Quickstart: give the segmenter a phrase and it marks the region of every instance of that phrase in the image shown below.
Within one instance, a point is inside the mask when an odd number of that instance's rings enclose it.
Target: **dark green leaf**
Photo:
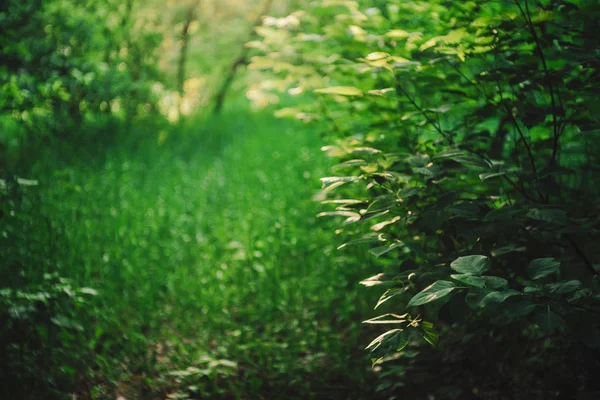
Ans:
[[[535,314],[535,322],[543,332],[547,333],[551,333],[557,330],[563,331],[565,326],[565,322],[562,317],[551,310],[550,306],[546,306]]]
[[[558,271],[560,267],[560,262],[552,258],[539,258],[541,259],[536,259],[530,262],[527,270],[530,277],[534,280],[542,278],[552,274]]]
[[[450,277],[462,283],[472,286],[480,288],[484,288],[485,286],[485,281],[483,277],[476,276],[469,274],[454,274]]]

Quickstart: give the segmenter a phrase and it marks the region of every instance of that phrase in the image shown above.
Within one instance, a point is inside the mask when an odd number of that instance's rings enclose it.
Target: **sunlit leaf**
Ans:
[[[480,275],[487,271],[491,268],[491,264],[489,258],[485,256],[479,255],[473,255],[469,256],[460,257],[451,263],[451,268],[463,274]]]
[[[446,296],[452,292],[457,287],[454,283],[449,281],[439,280],[434,283],[423,290],[416,295],[409,301],[408,306],[416,306],[423,305],[428,303],[439,299]]]
[[[331,87],[319,89],[316,89],[315,92],[316,93],[335,95],[348,96],[363,96],[363,92],[359,89],[355,87],[345,86],[338,86],[334,87]]]

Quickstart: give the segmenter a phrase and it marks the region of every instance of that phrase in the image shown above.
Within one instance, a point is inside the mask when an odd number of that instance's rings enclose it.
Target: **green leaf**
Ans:
[[[365,57],[366,60],[370,61],[374,61],[388,58],[390,55],[390,54],[383,52],[372,52]]]
[[[392,329],[379,336],[375,339],[365,348],[371,352],[371,353],[374,358],[379,358],[392,353],[400,351],[409,344],[408,334],[402,329]]]
[[[74,321],[71,320],[66,317],[61,315],[57,315],[56,317],[52,317],[51,320],[54,324],[60,327],[70,329],[74,329],[80,331],[84,331],[83,327]]]
[[[568,221],[565,211],[561,210],[553,209],[533,209],[528,212],[526,216],[532,219],[547,222],[561,224],[566,224]]]
[[[546,333],[551,333],[557,330],[563,331],[565,326],[565,322],[562,317],[551,310],[549,305],[542,310],[535,314],[535,322],[542,331]]]
[[[98,295],[98,293],[95,289],[86,287],[83,287],[79,289],[81,293],[90,295],[94,296]]]
[[[525,299],[520,298],[513,301],[512,300],[508,302],[503,308],[503,312],[505,316],[513,318],[517,318],[522,317],[529,314],[535,310],[536,305]]]
[[[493,291],[486,295],[482,300],[480,304],[481,307],[487,307],[491,305],[495,305],[503,303],[508,298],[513,296],[520,295],[520,293],[514,290],[506,290],[504,291]]]
[[[579,280],[569,280],[571,281],[560,282],[549,284],[545,286],[549,288],[550,293],[563,294],[570,293],[577,290],[577,289],[581,288],[582,284]]]
[[[388,245],[376,247],[370,250],[370,253],[378,257],[388,252],[397,248],[403,248],[405,247],[403,243],[401,242],[395,242],[389,245]]]
[[[335,95],[350,96],[363,96],[363,92],[359,89],[355,87],[347,86],[335,86],[337,87],[332,87],[317,89],[313,92],[318,93]]]
[[[467,304],[473,308],[485,308],[491,306],[500,304],[510,297],[521,294],[518,292],[513,290],[497,291],[493,291],[485,289],[477,289],[477,288],[469,291],[465,299]]]
[[[475,276],[474,276],[470,274],[454,274],[450,277],[456,280],[467,285],[476,287],[480,288],[484,288],[485,286],[485,281],[483,277]]]
[[[446,296],[456,288],[456,286],[453,282],[441,280],[434,283],[423,290],[417,294],[409,301],[408,305],[409,307],[422,305],[439,299]]]
[[[339,250],[347,247],[353,245],[368,243],[372,243],[375,242],[380,241],[378,237],[376,236],[363,236],[363,237],[347,242],[341,245],[337,248]]]
[[[481,181],[485,181],[485,180],[500,176],[505,175],[505,173],[503,172],[495,172],[491,173],[485,173],[479,174],[479,179],[480,177]]]
[[[431,322],[423,321],[421,325],[421,326],[423,330],[423,337],[427,342],[433,346],[437,346],[437,344],[439,337],[439,333],[435,330],[434,326]]]
[[[499,277],[489,276],[476,276],[469,274],[455,274],[450,277],[462,283],[479,288],[497,289],[506,287],[508,284],[507,280]]]
[[[508,285],[508,281],[506,279],[498,277],[492,276],[484,276],[483,278],[485,281],[485,286],[488,288],[493,289],[497,289],[504,288]]]
[[[451,156],[450,159],[462,165],[469,166],[474,166],[484,168],[488,168],[490,167],[488,163],[482,159],[471,156]]]
[[[487,271],[491,268],[491,264],[489,258],[485,256],[479,255],[472,255],[470,256],[460,257],[451,263],[451,268],[463,274],[481,275],[483,273]]]
[[[379,299],[374,309],[377,309],[380,305],[394,297],[402,294],[406,292],[410,289],[410,285],[400,288],[391,288],[386,291]]]
[[[560,267],[560,262],[553,258],[539,258],[541,259],[536,259],[530,262],[527,270],[530,277],[534,280],[542,278],[552,274],[558,271]]]

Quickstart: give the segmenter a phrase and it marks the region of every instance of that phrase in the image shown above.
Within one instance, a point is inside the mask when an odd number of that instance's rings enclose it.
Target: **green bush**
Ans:
[[[381,1],[324,1],[260,30],[267,55],[254,57],[251,68],[268,71],[277,78],[262,85],[266,89],[278,86],[292,94],[314,91],[302,107],[279,110],[279,115],[322,122],[331,145],[323,149],[340,161],[331,177],[323,178],[325,202],[335,208],[321,214],[345,218],[339,231],[351,239],[339,248],[370,242],[370,253],[379,260],[383,272],[362,282],[385,290],[376,307],[385,313],[365,323],[389,328],[367,346],[373,360],[382,374],[380,390],[420,398],[537,398],[591,396],[600,389],[594,379],[600,347],[598,271],[600,260],[598,254],[600,197],[596,181],[600,167],[597,91],[599,67],[597,25],[600,8],[594,1],[517,1],[513,2]]]
[[[0,357],[3,361],[0,370],[2,378],[2,395],[6,398],[61,398],[60,393],[70,389],[89,373],[94,364],[92,354],[98,333],[92,330],[92,298],[97,295],[96,289],[79,287],[69,280],[58,275],[52,252],[54,247],[62,245],[55,229],[39,212],[39,197],[36,189],[37,181],[15,178],[0,181],[0,257],[3,261],[4,270],[0,282],[0,320]]]
[[[79,132],[86,117],[111,113],[124,115],[129,118],[153,108],[156,102],[150,86],[158,79],[156,49],[160,43],[161,35],[147,28],[147,21],[135,14],[132,1],[123,4],[119,1],[100,2],[61,0],[44,1],[34,0],[19,1],[9,0],[0,5],[0,54],[3,60],[0,70],[0,89],[3,95],[0,101],[0,117],[12,117],[24,127],[30,141],[36,143],[41,139],[67,138]]]

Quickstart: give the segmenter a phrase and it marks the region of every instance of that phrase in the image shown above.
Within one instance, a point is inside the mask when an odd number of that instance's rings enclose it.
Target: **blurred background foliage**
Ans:
[[[597,242],[599,238],[598,45],[599,5],[593,0],[442,1],[166,0],[7,0],[0,5],[0,285],[0,398],[172,399],[233,398],[445,399],[596,398],[600,342]]]

